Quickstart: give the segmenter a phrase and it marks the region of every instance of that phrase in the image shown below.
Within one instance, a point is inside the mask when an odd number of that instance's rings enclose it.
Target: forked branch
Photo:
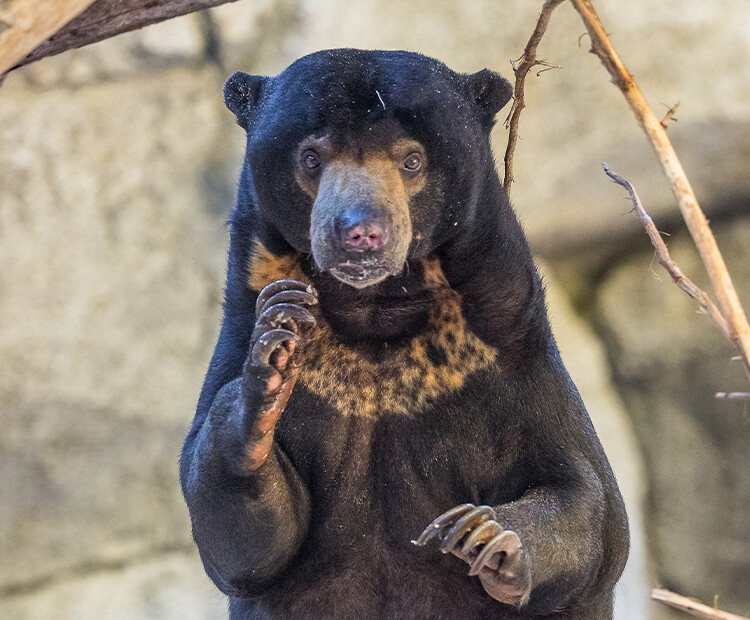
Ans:
[[[728,324],[721,312],[708,295],[688,278],[670,256],[668,249],[652,219],[645,210],[637,193],[631,183],[611,170],[606,163],[602,163],[605,174],[614,182],[622,186],[629,193],[633,206],[633,210],[641,222],[656,252],[659,263],[663,266],[677,286],[698,302],[703,310],[708,314],[717,325],[727,339],[731,340],[731,332]]]
[[[525,106],[524,90],[526,76],[534,66],[543,66],[542,71],[560,67],[559,66],[537,58],[536,54],[538,46],[547,28],[552,11],[565,0],[545,0],[535,28],[525,48],[524,53],[518,61],[512,63],[515,79],[513,102],[505,124],[509,131],[508,142],[504,159],[504,185],[507,194],[510,198],[510,189],[513,182],[513,158],[518,138],[518,130],[521,112]]]
[[[40,59],[89,44],[174,17],[236,0],[65,0],[15,0],[5,9],[6,2],[0,1],[0,74]]]

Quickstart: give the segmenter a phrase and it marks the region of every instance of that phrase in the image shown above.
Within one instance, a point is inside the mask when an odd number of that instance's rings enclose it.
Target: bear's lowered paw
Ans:
[[[489,506],[475,506],[471,504],[462,504],[443,513],[428,526],[413,544],[424,546],[435,537],[439,540],[441,552],[454,554],[470,565],[469,575],[479,577],[487,593],[500,602],[520,606],[528,603],[531,586],[531,570],[529,558],[517,534],[504,528],[497,522],[495,510]]]

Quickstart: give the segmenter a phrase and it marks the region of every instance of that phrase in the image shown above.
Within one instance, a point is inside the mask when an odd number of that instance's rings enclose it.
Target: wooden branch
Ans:
[[[54,28],[48,28],[42,37],[25,37],[26,30],[20,30],[15,34],[26,42],[13,53],[6,53],[2,45],[3,37],[10,31],[2,32],[2,21],[0,21],[0,74],[38,60],[70,49],[77,48],[129,31],[144,27],[170,18],[237,0],[65,0],[16,0],[10,5],[23,4],[34,5],[35,20],[41,19],[43,13],[62,13],[74,4],[89,6],[75,18],[75,12]]]
[[[679,595],[665,589],[653,589],[651,595],[652,599],[666,604],[667,605],[685,612],[696,617],[723,620],[750,620],[746,617],[734,614],[710,607],[693,599]]]
[[[559,67],[542,60],[537,60],[536,53],[539,44],[547,28],[552,11],[565,0],[545,0],[535,28],[525,48],[524,53],[520,60],[520,65],[511,62],[515,76],[514,96],[511,108],[504,125],[509,129],[509,137],[504,159],[504,187],[509,198],[510,196],[510,188],[513,181],[513,157],[518,138],[518,130],[520,119],[520,115],[525,105],[524,93],[525,79],[529,71],[535,66],[542,66],[548,69]]]
[[[750,392],[719,392],[715,394],[715,399],[745,400],[750,400]]]
[[[622,62],[610,41],[603,25],[590,0],[570,0],[580,15],[592,41],[592,51],[602,62],[623,94],[655,151],[664,173],[668,179],[680,210],[708,273],[722,313],[729,327],[731,340],[742,356],[746,371],[750,379],[750,327],[723,259],[705,216],[698,203],[691,186],[664,128],[651,109],[637,84]]]
[[[719,309],[705,292],[692,282],[672,259],[662,238],[652,219],[645,210],[637,193],[631,183],[611,170],[606,163],[602,163],[605,174],[613,181],[627,190],[633,205],[633,209],[644,227],[647,234],[656,251],[659,263],[663,266],[677,286],[698,302],[702,308],[711,318],[715,322],[726,338],[732,341],[730,328]]]
[[[0,76],[17,62],[92,4],[96,0],[16,0],[9,2],[0,2]]]

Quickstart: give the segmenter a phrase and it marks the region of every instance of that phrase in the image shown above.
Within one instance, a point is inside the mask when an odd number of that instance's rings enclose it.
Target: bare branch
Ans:
[[[696,617],[723,620],[750,620],[746,617],[734,614],[710,607],[693,599],[679,595],[665,589],[652,589],[651,599],[664,603],[669,606],[678,609]]]
[[[746,400],[750,400],[750,392],[719,392],[715,394],[715,399],[727,399]]]
[[[75,0],[61,3],[54,0],[20,0],[10,3],[0,3],[0,75],[12,67],[20,59],[86,9],[95,0]]]
[[[523,56],[517,61],[512,61],[511,65],[515,74],[514,96],[512,106],[504,124],[509,130],[508,143],[504,159],[504,185],[507,194],[510,198],[510,188],[513,181],[513,157],[518,138],[518,130],[521,112],[525,106],[524,91],[525,80],[528,73],[534,66],[544,66],[546,70],[559,67],[546,61],[537,59],[536,52],[539,44],[547,28],[552,11],[565,0],[545,0],[535,28],[525,48]],[[537,75],[545,71],[541,70]]]
[[[236,0],[89,0],[77,0],[64,3],[57,0],[18,0],[10,5],[15,15],[17,7],[29,6],[22,19],[18,18],[4,30],[1,26],[9,20],[7,14],[0,15],[0,75],[4,72],[61,52],[86,45],[132,30],[174,17]]]
[[[672,259],[662,238],[652,219],[645,210],[637,193],[631,183],[611,170],[607,164],[603,161],[602,166],[606,175],[614,182],[627,190],[633,204],[633,209],[644,227],[647,234],[656,251],[659,263],[663,266],[677,286],[698,302],[703,310],[708,314],[717,325],[727,339],[731,340],[731,334],[728,324],[718,308],[706,293],[696,285],[686,276]]]
[[[747,374],[750,379],[750,327],[723,258],[703,212],[665,130],[649,106],[637,84],[622,62],[611,43],[604,27],[590,0],[570,0],[580,15],[592,41],[592,52],[598,57],[612,77],[614,82],[621,91],[653,147],[666,177],[670,182],[674,196],[708,273],[722,313],[729,327],[731,340],[742,356]]]

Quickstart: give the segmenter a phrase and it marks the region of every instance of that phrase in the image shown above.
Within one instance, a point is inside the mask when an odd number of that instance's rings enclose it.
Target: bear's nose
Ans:
[[[387,228],[377,217],[362,208],[356,207],[345,210],[335,218],[334,227],[344,249],[348,251],[356,251],[377,250],[386,244],[389,236]]]

